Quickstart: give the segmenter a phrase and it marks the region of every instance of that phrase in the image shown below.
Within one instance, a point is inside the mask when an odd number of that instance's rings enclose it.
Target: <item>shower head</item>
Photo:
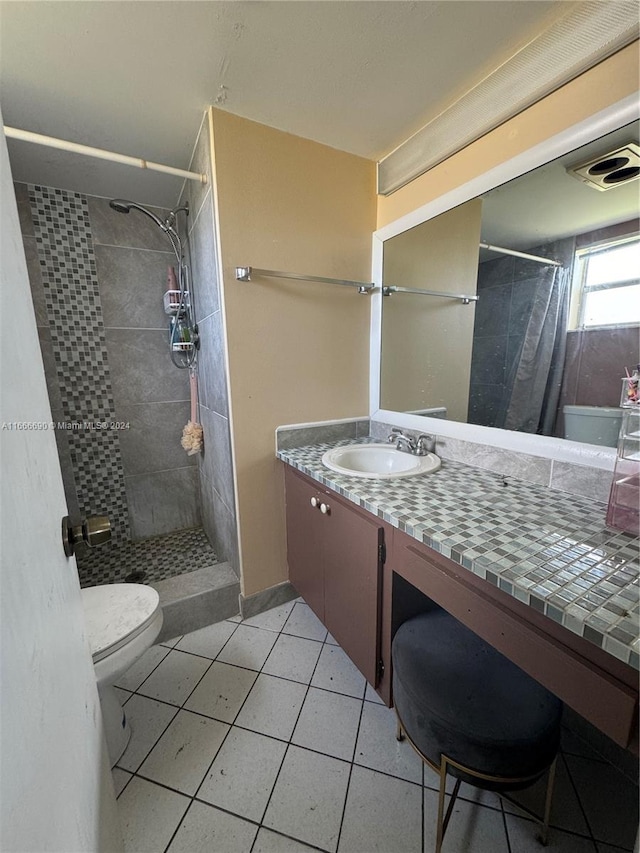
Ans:
[[[163,231],[167,231],[168,229],[167,225],[148,209],[137,203],[123,199],[114,199],[109,202],[110,207],[117,212],[128,214],[132,208],[140,211],[153,220]]]

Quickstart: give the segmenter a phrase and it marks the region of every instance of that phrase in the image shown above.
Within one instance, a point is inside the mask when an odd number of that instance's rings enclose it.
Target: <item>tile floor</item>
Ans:
[[[150,649],[119,682],[119,690],[134,734],[114,773],[126,851],[137,853],[301,853],[312,850],[347,853],[429,853],[434,846],[438,779],[422,764],[408,744],[396,742],[394,717],[301,599],[242,622],[238,616]],[[556,783],[549,853],[612,853],[632,849],[638,822],[638,789],[567,730]],[[443,853],[526,853],[543,850],[536,840],[536,826],[497,796],[463,785],[445,840]],[[527,800],[537,804],[542,792],[532,788]]]

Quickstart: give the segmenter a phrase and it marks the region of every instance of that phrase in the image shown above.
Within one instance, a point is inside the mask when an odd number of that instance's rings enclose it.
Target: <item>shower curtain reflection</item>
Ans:
[[[561,388],[566,341],[570,271],[574,249],[574,237],[526,249],[533,254],[560,261],[563,267],[541,264],[530,260],[504,256],[480,263],[478,271],[478,295],[473,336],[468,423],[548,435],[554,434]]]
[[[562,377],[565,355],[568,306],[568,272],[566,268],[542,266],[537,281],[530,283],[535,292],[532,307],[518,359],[509,367],[505,393],[506,404],[503,423],[498,426],[523,432],[553,435],[562,384]]]

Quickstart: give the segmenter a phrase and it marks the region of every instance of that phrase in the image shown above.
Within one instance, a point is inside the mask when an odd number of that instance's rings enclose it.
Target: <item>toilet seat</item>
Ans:
[[[123,583],[84,588],[81,590],[87,633],[94,664],[112,654],[130,642],[141,633],[156,619],[161,610],[158,592],[149,586],[138,584]]]

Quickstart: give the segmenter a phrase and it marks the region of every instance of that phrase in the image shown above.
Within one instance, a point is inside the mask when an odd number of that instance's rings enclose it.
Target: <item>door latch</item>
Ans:
[[[111,528],[109,519],[105,516],[95,516],[89,517],[80,524],[73,526],[68,515],[62,519],[62,538],[65,555],[69,557],[73,555],[78,544],[82,543],[91,548],[104,544],[111,539]]]

